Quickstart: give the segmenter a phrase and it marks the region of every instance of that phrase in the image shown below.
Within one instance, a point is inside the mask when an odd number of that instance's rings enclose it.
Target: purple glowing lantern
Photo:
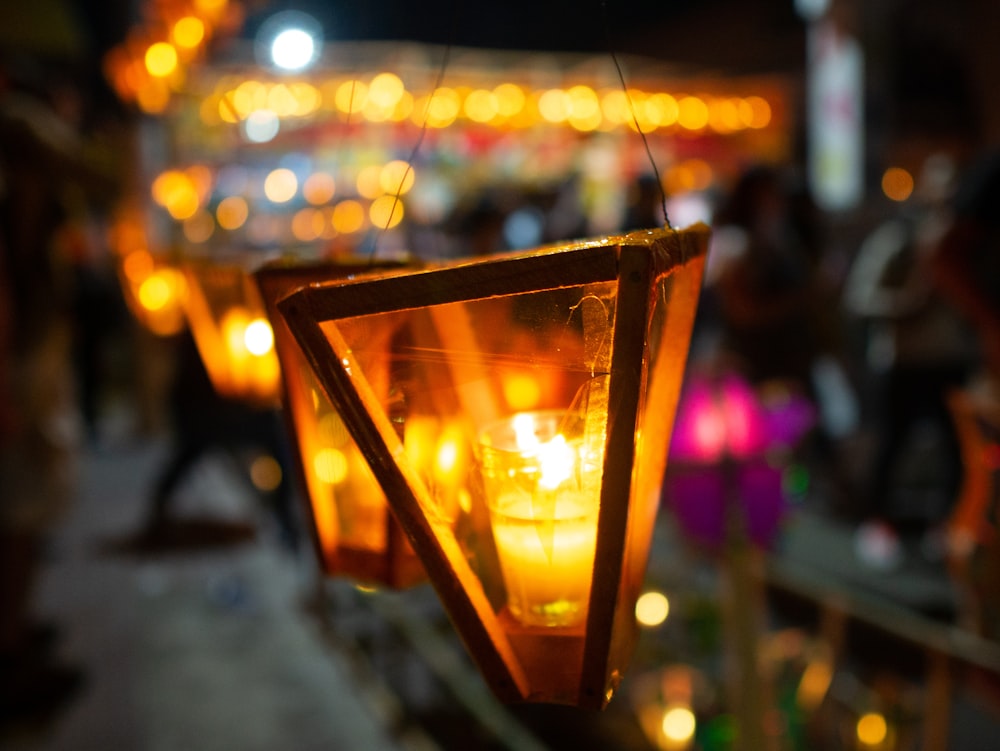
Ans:
[[[676,420],[664,485],[664,496],[680,526],[692,540],[714,549],[721,547],[727,539],[727,508],[734,503],[740,512],[744,533],[753,544],[766,548],[773,543],[788,508],[783,482],[787,453],[811,427],[815,419],[814,409],[807,399],[787,389],[769,388],[759,393],[737,374],[727,374],[715,379],[693,374],[683,390]]]

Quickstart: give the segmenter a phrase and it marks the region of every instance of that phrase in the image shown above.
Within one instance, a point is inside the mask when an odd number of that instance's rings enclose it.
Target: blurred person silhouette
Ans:
[[[0,614],[0,723],[15,723],[57,710],[75,695],[82,682],[83,670],[58,660],[51,650],[57,626],[40,620],[33,610],[33,592],[46,542],[71,501],[75,485],[75,461],[79,438],[79,417],[74,400],[70,361],[71,340],[68,269],[55,247],[54,236],[67,217],[66,192],[74,185],[107,193],[114,184],[81,157],[79,132],[54,109],[47,71],[7,65],[0,68]]]
[[[976,359],[974,335],[936,285],[931,261],[942,219],[942,213],[953,183],[954,164],[942,154],[929,156],[922,168],[915,197],[896,215],[883,222],[863,241],[845,280],[844,304],[847,311],[866,320],[868,327],[866,366],[878,383],[875,449],[855,540],[855,552],[862,561],[878,569],[893,569],[903,561],[900,527],[915,524],[923,536],[925,554],[933,554],[940,549],[938,530],[958,492],[962,477],[962,458],[958,438],[948,405],[948,392],[966,381]],[[904,460],[913,455],[922,430],[934,442],[933,467],[924,461],[919,478],[901,475]]]
[[[277,409],[247,404],[218,395],[209,377],[190,331],[186,328],[176,339],[176,368],[169,396],[169,410],[172,432],[171,451],[154,482],[150,504],[142,532],[143,542],[152,546],[174,544],[184,527],[176,524],[171,512],[179,487],[198,463],[214,452],[238,452],[245,449],[266,451],[277,463],[282,474],[273,489],[258,489],[277,522],[280,539],[285,547],[293,552],[299,549],[299,525],[296,509],[292,458],[280,414]]]
[[[728,245],[713,273],[709,295],[718,317],[722,349],[753,385],[773,380],[791,382],[819,403],[827,397],[816,372],[826,359],[836,354],[836,320],[832,315],[831,294],[819,272],[820,246],[815,207],[778,166],[758,165],[744,170],[713,216],[714,230]]]
[[[650,174],[641,174],[633,182],[629,189],[626,201],[625,214],[620,228],[625,232],[663,227],[666,221],[663,205],[665,200],[665,196],[656,177]]]
[[[1000,394],[1000,324],[1000,194],[1000,149],[981,156],[960,175],[945,226],[934,246],[931,258],[935,281],[941,291],[973,326],[980,344],[984,360],[982,377],[989,381],[996,393]]]

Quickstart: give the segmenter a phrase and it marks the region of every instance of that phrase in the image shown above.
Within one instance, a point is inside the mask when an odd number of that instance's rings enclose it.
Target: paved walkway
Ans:
[[[133,545],[151,479],[166,455],[163,441],[86,453],[82,458],[79,488],[72,510],[56,536],[37,596],[37,611],[64,629],[58,648],[61,657],[86,668],[86,683],[79,697],[46,725],[19,727],[0,742],[9,751],[197,751],[238,748],[242,751],[387,749],[427,747],[420,736],[404,738],[391,734],[393,703],[348,652],[331,647],[303,607],[311,586],[311,566],[282,550],[263,513],[227,472],[225,461],[205,461],[194,471],[178,496],[180,510],[211,514],[215,525],[201,525],[201,540],[181,552],[144,553]]]

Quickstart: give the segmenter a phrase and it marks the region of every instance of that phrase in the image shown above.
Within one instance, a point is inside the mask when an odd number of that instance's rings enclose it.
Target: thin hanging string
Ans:
[[[660,192],[661,200],[661,207],[667,229],[673,229],[667,210],[667,196],[646,135],[640,126],[634,104],[628,90],[623,71],[618,58],[614,50],[610,48],[610,54],[613,62],[627,102],[634,127],[640,135]],[[607,0],[601,0],[601,6],[604,13],[604,29],[606,34],[609,27],[607,12]]]
[[[432,90],[425,103],[421,126],[416,140],[406,161],[406,167],[401,177],[393,197],[393,201],[384,226],[377,233],[373,238],[369,263],[373,264],[376,260],[378,241],[391,225],[392,218],[400,202],[400,198],[406,181],[413,169],[413,164],[428,130],[430,108],[435,94],[442,85],[452,49],[452,41],[456,24],[457,13],[453,11],[451,28],[442,59]],[[457,12],[457,4],[454,7]]]

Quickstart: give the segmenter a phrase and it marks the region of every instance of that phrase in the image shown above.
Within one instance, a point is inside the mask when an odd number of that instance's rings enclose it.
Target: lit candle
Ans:
[[[583,440],[568,440],[560,430],[560,412],[523,413],[484,432],[481,445],[486,493],[501,570],[507,592],[507,606],[512,616],[525,625],[571,627],[585,620],[590,591],[595,550],[600,486],[600,464],[587,455]]]

